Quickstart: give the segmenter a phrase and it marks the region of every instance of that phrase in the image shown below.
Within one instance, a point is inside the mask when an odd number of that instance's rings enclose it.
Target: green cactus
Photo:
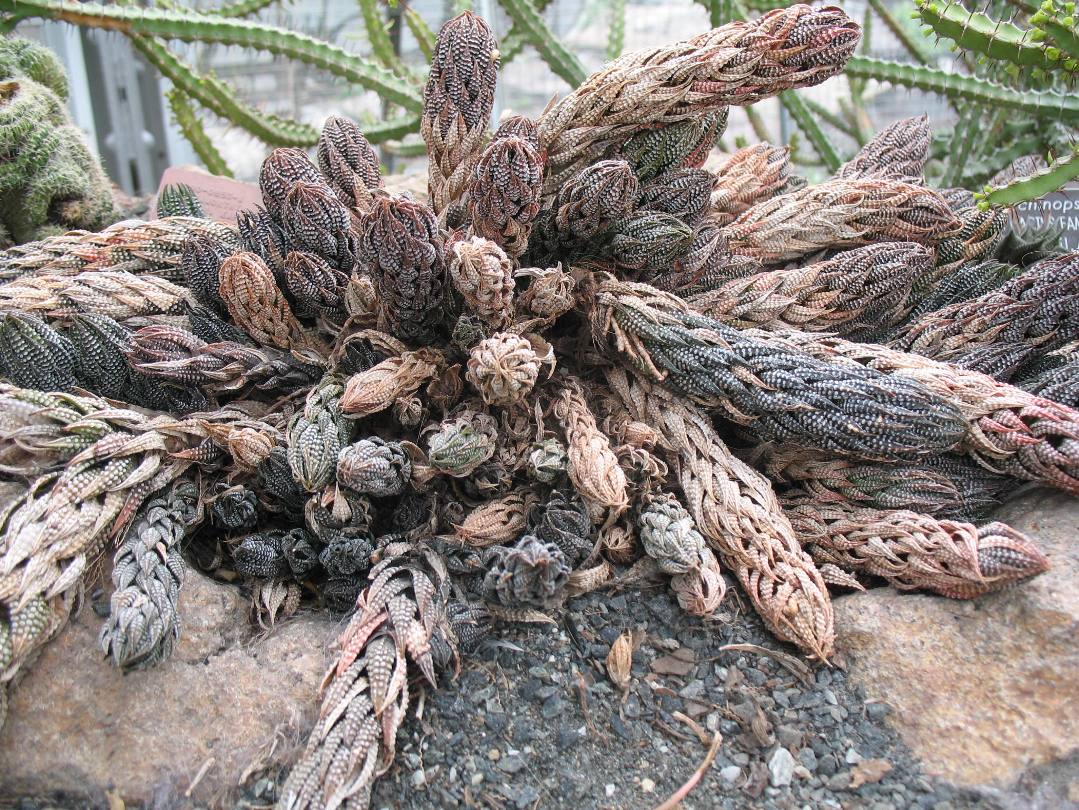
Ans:
[[[69,91],[66,73],[60,61],[52,51],[37,43],[22,38],[10,38],[0,42],[0,78],[11,78],[17,75],[22,75],[50,89],[62,100],[67,101]]]
[[[622,54],[625,40],[625,20],[626,4],[625,0],[610,0],[611,10],[611,21],[608,36],[606,55],[609,61],[616,59]]]
[[[0,39],[0,65],[4,67],[0,92],[0,152],[6,157],[0,164],[0,218],[6,231],[16,243],[35,240],[55,233],[78,228],[98,230],[118,218],[109,182],[97,159],[90,151],[81,132],[73,124],[55,87],[66,91],[66,80],[56,61],[43,54],[41,48],[16,39]],[[47,84],[36,81],[28,75],[17,72],[20,65],[26,65],[31,72],[45,79]]]
[[[935,68],[920,44],[900,38],[920,65],[905,65],[858,55],[848,62],[846,74],[858,83],[869,79],[924,90],[949,99],[959,116],[951,135],[940,138],[934,145],[935,171],[943,171],[937,181],[947,186],[975,188],[1017,158],[1028,154],[1067,153],[1049,169],[1030,178],[1020,178],[998,189],[987,188],[979,199],[982,206],[1014,204],[1051,191],[1075,176],[1076,162],[1071,144],[1079,117],[1079,101],[1070,87],[1079,69],[1079,40],[1074,15],[1075,3],[1045,0],[1038,7],[1023,0],[1010,0],[1009,19],[998,18],[999,5],[975,12],[952,0],[914,0],[916,11],[911,15],[925,26],[924,33],[950,43],[960,69],[956,73]],[[869,0],[872,8],[898,36],[899,26],[880,0]]]
[[[915,0],[921,20],[936,36],[952,41],[962,49],[1019,67],[1039,67],[1045,70],[1054,69],[1054,61],[1049,58],[1043,39],[1030,29],[1025,29],[1011,22],[993,19],[984,12],[972,12],[955,3],[932,0]]]
[[[808,140],[829,171],[835,171],[841,165],[842,161],[835,151],[830,142],[799,95],[794,91],[786,91],[779,94],[779,102],[787,111]]]
[[[1031,175],[1018,178],[1002,186],[994,187],[988,186],[981,192],[975,194],[979,209],[986,210],[993,206],[1013,206],[1023,202],[1035,200],[1062,187],[1079,176],[1079,145],[1071,153],[1058,159],[1044,169]]]
[[[229,86],[213,76],[201,76],[179,59],[161,43],[148,36],[134,36],[131,40],[136,49],[171,82],[178,91],[216,115],[230,121],[271,146],[307,147],[317,142],[318,130],[310,126],[259,111],[243,103]],[[192,145],[197,151],[200,147],[196,140],[191,140]]]
[[[8,32],[24,20],[35,18],[61,21],[81,27],[121,32],[157,70],[174,84],[169,103],[180,129],[210,170],[227,174],[228,170],[212,145],[197,117],[196,106],[228,121],[271,146],[309,147],[317,143],[318,131],[309,125],[259,111],[242,101],[231,87],[212,75],[202,75],[176,57],[166,44],[170,40],[219,44],[254,49],[308,64],[378,94],[385,102],[404,112],[364,132],[373,144],[400,137],[418,129],[418,115],[422,108],[419,81],[399,60],[393,50],[375,0],[361,0],[361,10],[375,56],[374,62],[315,38],[261,22],[242,19],[270,5],[275,0],[236,0],[213,9],[193,10],[171,0],[159,0],[152,9],[124,2],[106,5],[59,0],[0,0],[0,28]],[[20,58],[29,65],[21,71],[47,85],[57,74],[59,65],[28,49],[25,55],[2,57],[13,63]],[[403,15],[423,48],[433,40],[429,30],[413,12]]]
[[[403,8],[403,17],[405,22],[415,39],[425,60],[429,63],[433,55],[436,36],[433,31],[416,11],[410,8]]]
[[[1052,61],[1071,73],[1079,67],[1079,30],[1076,25],[1075,16],[1075,2],[1060,3],[1055,0],[1044,0],[1037,12],[1031,16],[1030,21],[1035,28],[1036,33],[1046,41],[1046,52]]]
[[[871,79],[900,86],[916,88],[951,98],[978,103],[989,108],[1002,107],[1050,119],[1056,118],[1073,123],[1079,121],[1079,98],[1052,90],[1034,91],[1013,89],[993,81],[932,68],[892,62],[858,55],[851,57],[844,72],[849,76]]]
[[[529,0],[498,0],[499,4],[514,23],[515,28],[519,27],[523,35],[537,50],[555,74],[561,77],[572,87],[576,87],[584,82],[587,73],[579,61],[553,33],[544,21],[536,4]]]
[[[232,177],[233,173],[208,135],[202,123],[199,119],[188,97],[174,86],[166,95],[174,121],[208,171],[218,175]]]

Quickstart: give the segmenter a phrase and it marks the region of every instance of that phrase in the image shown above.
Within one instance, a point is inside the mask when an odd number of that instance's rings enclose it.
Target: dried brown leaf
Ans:
[[[632,664],[633,645],[632,634],[628,631],[623,631],[613,643],[606,659],[606,665],[607,671],[613,683],[620,689],[624,691],[628,688]]]

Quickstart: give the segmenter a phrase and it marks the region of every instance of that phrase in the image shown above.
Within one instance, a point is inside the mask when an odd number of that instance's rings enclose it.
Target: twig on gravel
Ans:
[[[587,727],[592,734],[601,741],[606,741],[607,737],[594,725],[588,703],[587,693],[588,687],[582,674],[578,672],[576,684],[583,716]]]
[[[810,670],[802,661],[793,656],[778,650],[773,650],[757,645],[748,643],[727,644],[719,648],[722,651],[739,651],[752,652],[770,657],[790,671],[806,686],[810,685]]]
[[[216,762],[216,757],[210,756],[203,764],[198,771],[185,792],[185,797],[190,797],[197,786],[209,770]]]
[[[677,730],[660,719],[656,719],[655,723],[659,730],[671,737],[680,741],[687,742],[693,742],[694,738]]]
[[[710,743],[710,737],[706,730],[697,722],[690,717],[678,711],[672,712],[673,717],[688,726],[697,736],[703,745],[708,746]]]
[[[717,754],[723,738],[719,732],[715,732],[711,745],[702,763],[690,778],[666,801],[654,810],[671,810],[679,804],[701,780],[713,762]]]

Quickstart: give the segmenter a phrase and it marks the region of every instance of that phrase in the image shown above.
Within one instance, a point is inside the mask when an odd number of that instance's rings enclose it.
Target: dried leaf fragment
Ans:
[[[606,666],[608,674],[615,685],[620,689],[624,691],[628,689],[632,664],[633,642],[632,632],[626,630],[619,635],[612,645],[606,659]]]

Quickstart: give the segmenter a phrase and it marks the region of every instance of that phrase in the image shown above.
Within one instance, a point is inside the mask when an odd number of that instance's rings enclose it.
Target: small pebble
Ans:
[[[866,705],[866,712],[869,719],[875,722],[880,722],[889,714],[890,708],[888,704],[880,702],[874,702]]]
[[[644,793],[650,793],[654,792],[656,786],[654,781],[651,779],[646,777],[641,780],[640,784],[641,788]]]
[[[740,767],[736,765],[732,765],[723,768],[720,772],[721,778],[728,782],[733,783],[740,777],[742,771]]]
[[[769,780],[773,787],[782,787],[790,784],[793,776],[795,765],[794,758],[786,748],[778,747],[768,760]]]
[[[525,760],[519,756],[512,755],[502,758],[498,765],[499,769],[506,773],[512,774],[516,774],[525,767]]]
[[[608,797],[612,797],[614,794],[616,789],[614,784],[608,782],[605,786],[605,795]]]
[[[565,704],[561,697],[557,695],[545,701],[541,709],[541,715],[546,719],[552,719],[561,715],[563,711]]]
[[[525,786],[518,791],[514,800],[515,807],[521,810],[532,806],[539,798],[539,794],[537,790],[530,786]]]
[[[496,748],[492,748],[488,753],[488,758],[492,761],[497,762],[501,757],[500,751]]]
[[[826,785],[829,790],[845,790],[850,785],[851,777],[850,772],[846,771],[835,774],[827,781]]]

